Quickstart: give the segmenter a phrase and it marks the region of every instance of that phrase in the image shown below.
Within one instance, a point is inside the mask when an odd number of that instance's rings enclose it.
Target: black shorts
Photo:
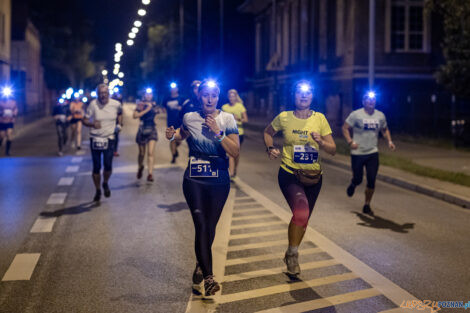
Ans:
[[[14,127],[14,123],[0,123],[0,131],[6,131],[8,129],[13,129]]]
[[[90,148],[92,157],[93,165],[93,174],[100,174],[102,165],[103,163],[104,171],[108,172],[112,172],[112,165],[113,157],[114,153],[115,141],[110,139],[108,142],[108,148],[105,150],[97,150],[93,149],[92,139],[90,139]]]
[[[74,124],[79,123],[77,122],[84,120],[81,118],[72,118],[70,122],[70,124]]]
[[[351,183],[356,186],[362,183],[363,178],[364,166],[366,170],[367,188],[374,189],[379,166],[379,156],[378,152],[370,154],[364,155],[351,155],[351,161],[353,176]]]
[[[136,143],[139,145],[145,145],[152,140],[157,141],[158,139],[158,134],[156,128],[154,128],[151,133],[147,134],[148,135],[144,134],[142,129],[139,129],[139,130],[136,136]]]

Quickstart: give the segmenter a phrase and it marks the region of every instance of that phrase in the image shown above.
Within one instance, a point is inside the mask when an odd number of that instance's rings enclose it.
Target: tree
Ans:
[[[451,92],[458,96],[465,98],[470,98],[470,6],[467,0],[427,0],[428,9],[437,13],[442,19],[444,31],[444,37],[441,43],[446,63],[440,67],[436,75],[437,82],[443,85]]]

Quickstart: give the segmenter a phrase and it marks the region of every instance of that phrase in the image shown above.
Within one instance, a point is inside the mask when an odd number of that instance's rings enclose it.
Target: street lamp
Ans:
[[[142,0],[142,3],[145,5],[149,5],[151,1],[149,0]]]
[[[102,72],[102,75],[105,76],[109,73],[108,72],[105,68]]]
[[[116,67],[113,71],[114,76],[115,75],[118,75],[119,71],[118,67],[117,69]]]
[[[115,48],[116,51],[121,51],[122,49],[122,44],[120,43],[116,43]]]
[[[120,72],[119,74],[118,72],[118,76],[119,78],[123,78],[124,77],[124,73]]]
[[[132,32],[131,32],[128,34],[129,38],[133,39],[136,38],[136,34]]]
[[[136,27],[133,27],[131,30],[131,32],[135,33],[136,35],[139,31],[140,30]]]
[[[127,40],[127,45],[130,46],[134,45],[134,41],[132,39],[128,39],[130,40]]]
[[[146,14],[146,10],[142,9],[139,9],[138,11],[138,15],[143,16],[147,15]]]
[[[138,20],[137,19],[134,23],[134,26],[137,27],[141,27],[142,26],[142,22]]]

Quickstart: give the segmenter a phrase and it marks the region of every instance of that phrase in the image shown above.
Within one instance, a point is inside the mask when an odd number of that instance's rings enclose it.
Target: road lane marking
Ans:
[[[233,235],[230,236],[230,240],[240,239],[244,239],[248,238],[265,236],[281,234],[287,234],[287,230],[285,229],[280,229],[278,230],[274,230],[257,232],[253,232],[245,234],[241,234]]]
[[[262,277],[265,276],[275,275],[283,273],[286,269],[285,264],[284,266],[260,270],[245,272],[237,274],[227,275],[224,277],[223,282],[226,282],[243,280]],[[332,259],[327,260],[302,263],[300,264],[302,270],[307,270],[319,268],[332,266],[340,264],[339,261]]]
[[[255,210],[259,210],[263,208],[265,208],[264,207],[258,204],[254,204],[246,207],[245,206],[241,206],[239,205],[234,207],[234,212],[238,212],[236,213],[242,212]]]
[[[71,186],[73,183],[75,178],[73,177],[64,177],[60,178],[60,179],[58,183],[58,186]]]
[[[79,171],[79,166],[67,166],[66,171],[66,173],[75,173]]]
[[[305,281],[293,282],[288,284],[284,284],[262,288],[249,290],[247,291],[229,294],[222,295],[219,300],[219,304],[257,298],[287,292],[303,289],[316,287],[351,280],[358,278],[354,273],[349,272],[349,273],[334,275],[318,278],[313,279]]]
[[[215,239],[212,247],[213,261],[213,273],[220,284],[223,277],[224,277],[225,265],[230,229],[231,220],[233,212],[233,205],[236,191],[235,189],[231,189],[217,226]],[[186,313],[202,313],[215,312],[217,307],[218,299],[221,295],[223,287],[221,283],[221,290],[213,297],[214,301],[212,302],[202,301],[202,296],[197,296],[192,293],[187,304]]]
[[[234,230],[252,228],[263,227],[277,225],[285,225],[287,224],[283,221],[273,221],[269,222],[259,223],[251,224],[233,225],[230,230]]]
[[[114,168],[113,169],[113,174],[122,174],[133,173],[137,173],[138,167],[137,165],[129,165],[125,166],[122,166]],[[158,164],[154,166],[154,169],[164,169],[177,168],[181,168],[179,165],[175,164]],[[85,176],[90,175],[92,174],[91,170],[86,172],[82,172],[78,175],[81,176]]]
[[[80,150],[76,152],[76,155],[79,156],[85,155],[86,151]]]
[[[233,216],[232,221],[237,221],[252,220],[254,218],[262,218],[269,217],[273,217],[275,216],[271,213],[262,213],[264,214],[260,214],[249,216],[250,217],[245,216],[239,217],[234,217]]]
[[[34,224],[33,225],[30,231],[32,233],[42,233],[51,232],[53,228],[55,222],[57,218],[55,217],[38,217]]]
[[[39,259],[40,255],[39,253],[26,253],[22,254],[17,254],[14,259],[4,276],[2,281],[13,281],[26,280],[30,280],[37,263]]]
[[[47,201],[47,204],[50,205],[57,205],[62,204],[64,203],[67,196],[67,193],[52,193]]]
[[[289,244],[287,239],[282,239],[284,240],[278,240],[266,242],[253,243],[238,245],[229,246],[227,250],[231,252],[236,251],[241,251],[250,249],[263,248],[272,247],[274,246],[285,245]]]
[[[251,200],[256,201],[254,200],[249,196],[239,196],[241,197],[236,197],[235,199],[235,203],[236,205],[239,201],[244,200]]]
[[[356,274],[370,285],[375,288],[391,301],[399,307],[404,300],[414,300],[419,301],[416,297],[388,279],[330,240],[314,229],[309,225],[304,238],[305,241],[310,241],[330,255],[335,259],[341,261],[341,263]],[[282,220],[288,223],[291,219],[291,212],[281,207],[277,204],[266,197],[238,178],[236,183],[244,192],[252,197]]]
[[[241,258],[227,259],[226,264],[226,266],[242,264],[244,264],[261,261],[280,259],[284,257],[285,252],[276,252],[278,253],[273,253],[254,256],[246,257]],[[300,249],[301,256],[315,253],[319,253],[323,252],[321,249],[317,248],[309,248],[305,249]]]
[[[73,163],[79,163],[83,161],[83,157],[73,157],[71,161]]]
[[[381,295],[379,291],[373,288],[347,293],[333,296],[299,303],[293,304],[256,312],[257,313],[297,313],[316,310],[333,306],[350,302],[369,298]]]

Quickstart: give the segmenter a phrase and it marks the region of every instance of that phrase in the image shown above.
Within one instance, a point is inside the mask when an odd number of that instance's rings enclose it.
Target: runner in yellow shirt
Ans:
[[[240,97],[236,89],[232,89],[228,91],[228,95],[229,103],[222,106],[222,110],[228,113],[233,114],[237,123],[239,133],[240,143],[240,149],[244,139],[244,132],[243,123],[248,123],[248,118],[247,111],[244,105],[243,106],[243,101]],[[229,172],[232,179],[236,177],[239,160],[239,154],[237,158],[229,157]]]
[[[280,156],[281,152],[273,144],[273,137],[278,131],[282,131],[284,139],[282,155],[282,161],[278,176],[279,186],[293,214],[288,230],[288,236],[289,246],[285,254],[284,262],[287,266],[287,272],[292,275],[300,274],[300,268],[298,262],[298,249],[303,237],[322,184],[322,175],[319,151],[322,150],[334,156],[336,147],[329,124],[324,115],[310,109],[313,97],[312,86],[308,81],[303,80],[294,84],[295,110],[281,112],[264,131],[264,140],[269,158],[274,159]]]

